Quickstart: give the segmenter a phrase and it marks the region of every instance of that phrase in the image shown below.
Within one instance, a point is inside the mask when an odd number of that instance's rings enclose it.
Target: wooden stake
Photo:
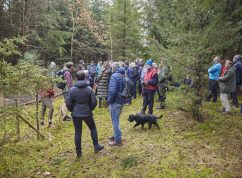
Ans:
[[[37,133],[37,135],[42,137],[44,139],[45,138],[44,135],[43,135],[30,123],[20,115],[18,113],[18,117],[24,122]]]
[[[18,115],[16,113],[16,128],[17,140],[20,140],[20,124]],[[17,110],[18,108],[18,99],[15,99],[15,104]]]
[[[36,118],[37,130],[39,133],[39,116],[38,118],[39,112],[38,114],[39,107],[38,96],[38,92],[36,95]],[[39,139],[39,134],[37,134],[37,139]]]

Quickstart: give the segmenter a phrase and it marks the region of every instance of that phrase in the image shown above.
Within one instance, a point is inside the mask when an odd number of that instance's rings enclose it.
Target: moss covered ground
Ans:
[[[141,127],[133,128],[134,123],[129,123],[127,120],[129,114],[133,114],[140,111],[142,103],[141,97],[133,101],[133,105],[125,106],[121,116],[121,125],[123,136],[123,145],[119,147],[109,147],[107,137],[112,135],[112,128],[108,108],[104,107],[95,109],[94,116],[98,131],[100,143],[105,146],[105,150],[97,154],[93,153],[93,149],[90,134],[85,124],[83,126],[83,155],[80,160],[76,160],[75,156],[74,141],[74,130],[72,122],[68,122],[60,123],[57,117],[54,118],[54,128],[41,127],[40,131],[45,135],[46,139],[37,141],[35,133],[30,130],[27,126],[21,124],[21,132],[23,136],[20,141],[16,142],[12,141],[0,147],[0,177],[86,177],[90,178],[95,177],[164,177],[242,177],[242,153],[241,149],[242,137],[241,133],[242,129],[242,117],[239,113],[239,109],[233,109],[233,115],[226,116],[217,111],[221,106],[220,102],[215,103],[205,103],[204,108],[205,116],[205,121],[201,123],[194,121],[189,114],[176,109],[176,103],[187,100],[174,91],[168,94],[167,104],[167,108],[163,110],[155,110],[155,115],[163,114],[163,118],[159,120],[160,130],[156,128],[142,130]],[[55,112],[57,112],[59,105],[63,102],[62,98],[55,99]],[[25,107],[28,114],[34,114],[34,107]]]

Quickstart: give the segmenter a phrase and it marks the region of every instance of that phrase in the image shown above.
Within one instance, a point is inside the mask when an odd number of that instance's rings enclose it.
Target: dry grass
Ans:
[[[107,137],[112,135],[112,129],[108,108],[96,109],[94,115],[98,130],[100,143],[105,145],[105,150],[98,154],[94,154],[89,131],[85,125],[83,133],[83,157],[79,160],[75,160],[74,139],[74,130],[72,122],[67,122],[62,124],[58,123],[58,119],[55,118],[54,128],[49,129],[45,127],[40,130],[48,138],[44,140],[35,140],[35,134],[27,128],[23,128],[29,132],[28,136],[16,143],[10,143],[3,146],[0,151],[1,156],[0,167],[0,177],[44,177],[43,173],[47,171],[54,177],[158,177],[241,177],[241,137],[242,121],[237,109],[234,115],[226,117],[216,111],[220,106],[220,104],[206,103],[204,107],[209,119],[202,123],[198,123],[192,120],[188,114],[175,110],[175,104],[183,100],[182,96],[177,95],[173,92],[168,95],[168,108],[161,111],[156,110],[154,114],[158,116],[161,112],[164,116],[159,122],[161,129],[154,128],[142,130],[140,127],[133,129],[132,127],[134,123],[130,123],[126,120],[129,114],[139,112],[141,108],[141,98],[136,99],[131,106],[125,106],[124,110],[121,117],[121,125],[124,143],[122,147],[109,148]],[[63,102],[61,98],[55,101],[56,112],[59,104]],[[34,108],[28,108],[32,113]]]

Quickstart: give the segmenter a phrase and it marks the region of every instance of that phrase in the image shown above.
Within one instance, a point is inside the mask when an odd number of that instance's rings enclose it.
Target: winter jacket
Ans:
[[[158,83],[162,83],[166,84],[168,79],[168,68],[169,67],[166,66],[162,67],[163,68],[159,71],[158,78]]]
[[[66,92],[68,92],[73,85],[72,80],[72,76],[70,70],[68,69],[65,70],[63,69],[65,71],[64,76],[65,81],[66,79],[66,86],[64,90]]]
[[[209,79],[214,80],[216,80],[216,82],[219,78],[222,66],[220,63],[215,63],[212,67],[208,69],[209,77]]]
[[[95,75],[96,73],[96,68],[95,64],[90,64],[88,67],[88,71],[90,75]]]
[[[134,83],[138,81],[140,77],[139,75],[139,71],[137,66],[136,66],[132,68],[133,72],[131,78],[131,79]]]
[[[92,89],[94,85],[94,80],[92,78],[89,74],[86,74],[85,81],[87,82],[88,86],[90,86]]]
[[[71,88],[66,100],[66,105],[69,111],[72,112],[72,117],[87,117],[92,116],[92,112],[95,108],[97,104],[97,101],[94,93],[92,89],[88,86],[88,82],[84,81],[77,81],[75,85]]]
[[[125,73],[125,69],[123,68],[117,68],[113,74],[112,75],[109,82],[108,91],[108,103],[111,104],[115,103],[118,104],[124,104],[125,100],[120,97],[120,93],[123,91],[124,85],[123,81],[123,77]]]
[[[234,64],[234,66],[236,74],[236,83],[237,85],[241,85],[242,83],[242,64],[240,60],[236,60]]]
[[[131,67],[128,67],[126,71],[126,76],[130,79],[132,80],[133,70]]]
[[[104,69],[99,75],[97,78],[98,87],[97,92],[97,96],[100,97],[107,97],[108,95],[108,89],[109,81],[111,73],[109,69]]]
[[[235,71],[233,67],[232,67],[225,73],[224,77],[219,78],[220,89],[220,93],[224,93],[229,94],[231,93],[231,90],[233,86],[233,82],[236,76],[235,75]]]
[[[228,69],[224,66],[226,65],[222,66],[221,70],[220,77],[224,77],[224,75],[227,70]]]
[[[236,92],[237,88],[236,87],[236,81],[237,77],[236,76],[236,72],[235,73],[235,77],[233,77],[233,80],[231,89],[231,93]],[[234,66],[233,65],[233,70],[236,71],[236,70]]]
[[[99,64],[97,64],[96,68],[96,72],[98,76],[100,74],[102,70],[102,66]]]
[[[152,93],[156,93],[155,92],[157,88],[158,78],[157,70],[155,68],[152,68],[148,69],[144,76],[144,82],[147,82],[147,86],[145,83],[144,86],[144,92]]]
[[[147,72],[147,68],[145,67],[143,67],[140,78],[141,82],[145,81],[144,80],[145,73]]]
[[[44,89],[39,92],[39,95],[42,97],[50,97],[48,98],[54,97],[54,91],[52,87],[48,89]]]

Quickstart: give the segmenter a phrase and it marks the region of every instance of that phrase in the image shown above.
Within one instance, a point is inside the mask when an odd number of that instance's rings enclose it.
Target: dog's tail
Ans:
[[[158,118],[159,119],[161,119],[163,117],[162,113]]]

